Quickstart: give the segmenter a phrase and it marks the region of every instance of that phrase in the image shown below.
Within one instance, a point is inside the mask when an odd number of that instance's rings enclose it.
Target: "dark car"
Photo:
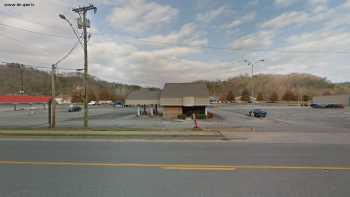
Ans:
[[[254,109],[250,111],[249,112],[249,116],[252,116],[260,118],[260,117],[264,118],[265,116],[266,118],[267,112],[261,109]]]
[[[317,104],[313,103],[315,104],[311,104],[310,107],[317,109],[327,108],[326,107],[325,105]]]
[[[82,108],[80,106],[72,105],[74,106],[70,106],[68,109],[68,112],[77,112],[81,111]]]
[[[343,108],[345,107],[341,104],[328,104],[327,103],[326,108]]]

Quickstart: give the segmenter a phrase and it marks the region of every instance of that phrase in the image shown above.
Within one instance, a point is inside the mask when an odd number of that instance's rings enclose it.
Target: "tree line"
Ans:
[[[350,83],[333,83],[325,78],[319,77],[314,75],[301,73],[293,73],[288,75],[266,74],[260,74],[256,75],[252,78],[247,75],[242,75],[230,78],[226,80],[208,81],[204,81],[207,85],[211,96],[214,96],[224,101],[234,101],[236,97],[240,97],[240,101],[250,101],[251,89],[254,88],[254,96],[257,101],[268,101],[272,102],[285,101],[308,101],[312,99],[312,97],[322,95],[350,94]]]

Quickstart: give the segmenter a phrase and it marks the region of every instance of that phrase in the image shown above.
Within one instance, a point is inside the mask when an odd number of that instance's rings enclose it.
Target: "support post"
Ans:
[[[56,65],[53,64],[52,66],[51,81],[52,98],[51,102],[52,108],[52,115],[51,128],[55,128],[56,126],[56,109],[55,94],[56,96],[55,89],[55,81]]]
[[[51,109],[51,101],[49,101],[48,106],[48,118],[49,128],[52,128],[52,121],[51,112],[52,114]]]
[[[87,27],[89,27],[89,23],[86,17],[86,15],[87,11],[92,10],[96,13],[97,8],[95,6],[91,5],[88,5],[90,6],[76,8],[72,10],[80,15],[82,14],[82,26],[83,30],[84,46],[84,128],[88,128],[88,60],[87,41]]]

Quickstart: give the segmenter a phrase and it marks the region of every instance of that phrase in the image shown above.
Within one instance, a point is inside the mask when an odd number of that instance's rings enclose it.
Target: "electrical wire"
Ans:
[[[39,35],[54,37],[67,39],[71,39],[73,38],[68,36],[62,35],[49,33],[43,32],[34,31],[19,27],[13,26],[6,24],[0,23],[1,26],[10,27],[8,28],[13,28],[24,31],[29,32],[35,34],[41,34]]]
[[[67,53],[54,64],[55,65],[57,65],[68,57],[76,48],[79,44],[80,42],[80,38],[81,38],[83,34],[81,34],[80,37],[77,38],[79,39]]]
[[[133,37],[129,37],[129,39],[140,41],[140,42],[152,45],[158,45],[169,47],[184,47],[193,48],[204,49],[219,50],[231,52],[268,52],[268,53],[272,52],[283,53],[304,54],[325,54],[323,53],[332,54],[350,54],[350,51],[333,51],[311,50],[291,50],[269,49],[258,48],[254,49],[237,49],[225,47],[221,47],[208,45],[204,46],[197,45],[181,44],[177,44],[166,42],[153,41],[140,38]],[[67,37],[69,36],[48,33],[29,30],[24,28],[17,27],[1,23],[0,24],[1,25],[7,27],[14,28],[32,33],[48,36],[67,39],[71,39],[73,37]],[[98,33],[93,33],[96,35],[106,35],[108,34]],[[77,38],[78,38],[77,34],[73,28],[73,31],[75,34]],[[70,26],[72,27],[72,25],[70,22]],[[81,42],[80,40],[80,44],[82,44]]]

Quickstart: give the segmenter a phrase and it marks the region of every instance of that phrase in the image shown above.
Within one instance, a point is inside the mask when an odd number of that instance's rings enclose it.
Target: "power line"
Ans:
[[[259,48],[251,49],[238,49],[226,47],[222,47],[209,45],[203,46],[205,45],[193,45],[181,43],[160,42],[160,41],[149,40],[141,38],[131,37],[127,37],[129,38],[127,39],[140,41],[140,42],[152,45],[158,45],[170,47],[183,47],[192,48],[205,49],[218,50],[232,52],[259,52],[257,53],[265,52],[269,52],[267,53],[274,52],[280,53],[307,54],[325,54],[323,53],[332,54],[350,54],[350,51],[333,51],[311,50],[288,50]],[[68,36],[62,35],[49,33],[29,30],[27,29],[9,25],[7,24],[0,23],[0,25],[7,27],[13,28],[32,33],[47,36],[67,39],[71,39],[73,38]],[[101,33],[93,33],[96,35],[107,35],[109,34]]]
[[[28,32],[35,34],[41,34],[39,35],[54,37],[68,39],[72,39],[72,37],[67,36],[63,35],[48,33],[44,32],[34,31],[19,27],[9,25],[1,23],[0,24],[1,26],[10,27],[8,28],[13,28]]]
[[[28,65],[20,64],[27,68],[38,69],[51,69],[51,66],[36,66]],[[82,69],[80,68],[56,68],[59,70],[69,70],[76,71]],[[13,63],[2,61],[8,65],[12,65],[10,64],[14,65],[19,63]]]
[[[54,64],[55,65],[57,65],[69,56],[76,48],[80,43],[80,38],[82,37],[82,33],[79,38],[77,39],[79,39],[67,53]]]

